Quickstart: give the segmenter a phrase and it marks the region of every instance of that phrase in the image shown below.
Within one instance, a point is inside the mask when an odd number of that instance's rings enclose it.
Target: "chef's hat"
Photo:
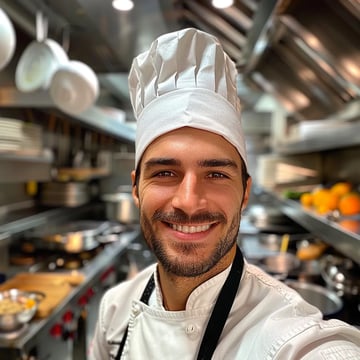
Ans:
[[[134,59],[129,75],[129,83],[130,97],[137,123],[135,164],[136,168],[148,145],[158,137],[170,131],[183,127],[192,127],[212,132],[221,135],[237,149],[243,160],[247,165],[244,136],[241,124],[240,105],[236,87],[236,68],[234,63],[223,50],[218,40],[213,36],[193,28],[189,28],[161,36],[152,43],[149,50],[141,54]]]

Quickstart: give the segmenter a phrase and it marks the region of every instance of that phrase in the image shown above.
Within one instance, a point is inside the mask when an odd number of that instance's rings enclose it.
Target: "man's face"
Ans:
[[[236,149],[221,136],[205,131],[186,127],[168,133],[156,139],[146,150],[142,158],[138,186],[133,190],[134,199],[140,209],[140,221],[144,236],[149,246],[154,252],[164,270],[178,276],[192,277],[200,275],[214,268],[229,255],[229,251],[234,248],[239,228],[242,207],[246,205],[250,184],[244,193],[242,182],[241,159]]]

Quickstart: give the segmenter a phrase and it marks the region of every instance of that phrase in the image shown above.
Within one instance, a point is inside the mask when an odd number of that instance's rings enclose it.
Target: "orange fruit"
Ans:
[[[313,195],[311,193],[307,192],[305,193],[303,193],[300,197],[300,202],[303,206],[308,207],[312,206],[313,202]]]
[[[324,188],[316,188],[318,189],[314,189],[312,193],[313,199],[313,205],[316,207],[322,203],[324,198],[328,192],[328,190]]]
[[[338,195],[338,196],[342,196],[350,192],[352,188],[352,185],[348,182],[337,182],[339,183],[335,183],[330,189],[330,191]]]
[[[317,211],[315,212],[321,215],[324,215],[330,212],[332,210],[325,205],[320,205],[314,209]]]
[[[335,193],[332,192],[328,189],[321,189],[316,191],[313,195],[313,204],[317,211],[321,213],[325,213],[329,211],[337,209],[339,200],[339,196]]]
[[[351,232],[360,233],[360,222],[359,220],[347,219],[343,219],[338,222],[339,225],[345,229],[351,231]]]
[[[342,215],[354,215],[360,213],[360,194],[353,192],[346,194],[340,198],[339,202],[338,207],[339,210]]]

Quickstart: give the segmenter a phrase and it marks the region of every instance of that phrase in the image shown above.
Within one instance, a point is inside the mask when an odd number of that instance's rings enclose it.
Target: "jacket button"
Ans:
[[[141,311],[141,306],[138,304],[133,304],[132,310],[132,314],[135,316],[139,315]]]
[[[198,328],[197,325],[190,323],[191,324],[187,324],[185,328],[185,333],[190,337],[196,337],[199,331],[198,332]]]

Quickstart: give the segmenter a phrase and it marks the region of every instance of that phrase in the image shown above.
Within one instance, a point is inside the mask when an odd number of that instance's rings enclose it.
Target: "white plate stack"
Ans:
[[[17,151],[21,150],[22,137],[23,135],[22,128],[23,122],[19,120],[11,119],[0,118],[0,152],[10,152]]]
[[[23,121],[15,119],[5,118],[0,118],[0,152],[20,152],[23,154],[35,155],[39,153],[43,150],[43,135],[41,126],[31,123],[27,123]]]

